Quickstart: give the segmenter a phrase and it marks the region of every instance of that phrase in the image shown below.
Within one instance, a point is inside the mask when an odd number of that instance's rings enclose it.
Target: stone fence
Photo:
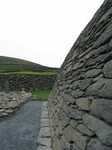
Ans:
[[[58,75],[57,81],[49,98],[49,112],[50,122],[52,141],[52,146],[53,150],[112,150],[112,0],[105,0],[103,4],[77,40],[64,62]]]
[[[27,101],[30,96],[31,98],[31,93],[27,93],[23,91],[19,92],[11,92],[7,93],[5,92],[0,92],[0,116],[1,118],[6,117],[14,112],[15,112],[15,111],[19,106]]]
[[[0,74],[0,91],[22,91],[20,90],[25,89],[25,91],[31,91],[37,89],[42,89],[46,88],[47,89],[51,89],[55,81],[56,75],[29,75],[25,74],[27,75],[22,74],[24,75],[20,74],[3,74],[5,75]]]

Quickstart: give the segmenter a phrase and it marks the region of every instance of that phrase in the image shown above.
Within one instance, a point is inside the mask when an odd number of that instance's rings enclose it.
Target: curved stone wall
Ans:
[[[93,18],[81,34],[72,48],[70,52],[66,58],[57,77],[57,81],[49,98],[49,111],[51,131],[52,140],[52,144],[53,150],[112,150],[112,0],[105,0],[101,7],[94,16]]]

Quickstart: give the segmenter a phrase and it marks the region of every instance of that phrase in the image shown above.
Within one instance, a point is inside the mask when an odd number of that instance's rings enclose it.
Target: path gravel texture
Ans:
[[[37,142],[37,140],[40,128],[40,120],[41,112],[42,102],[36,101],[30,101],[22,106],[16,113],[9,118],[4,120],[0,121],[0,150],[36,150],[38,145]]]

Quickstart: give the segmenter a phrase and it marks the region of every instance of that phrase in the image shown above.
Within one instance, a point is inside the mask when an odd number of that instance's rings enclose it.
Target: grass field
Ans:
[[[22,71],[18,72],[0,72],[0,75],[31,75],[44,76],[48,76],[55,75],[58,73],[55,71],[46,71],[42,72],[42,71],[37,72],[29,71]]]
[[[28,61],[20,59],[10,57],[0,56],[0,75],[32,75],[43,76],[47,76],[56,75],[58,70],[57,68],[53,68],[45,66]]]
[[[51,91],[51,89],[45,89],[47,90],[43,89],[45,90],[36,90],[32,92],[32,93],[33,98],[36,98],[38,100],[44,101],[48,100],[48,97]]]
[[[1,56],[0,57],[0,73],[6,73],[15,72],[13,73],[17,72],[16,73],[18,72],[23,73],[23,71],[26,75],[26,72],[49,72],[56,71],[59,69],[55,68],[49,67],[38,64],[28,61],[16,58]]]

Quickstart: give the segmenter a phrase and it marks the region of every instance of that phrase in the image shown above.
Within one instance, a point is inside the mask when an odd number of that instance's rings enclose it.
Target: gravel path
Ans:
[[[6,119],[2,121],[0,121],[0,150],[36,150],[37,148],[37,139],[40,127],[40,118],[42,102],[34,101],[30,101],[22,106],[13,116],[8,119]]]

